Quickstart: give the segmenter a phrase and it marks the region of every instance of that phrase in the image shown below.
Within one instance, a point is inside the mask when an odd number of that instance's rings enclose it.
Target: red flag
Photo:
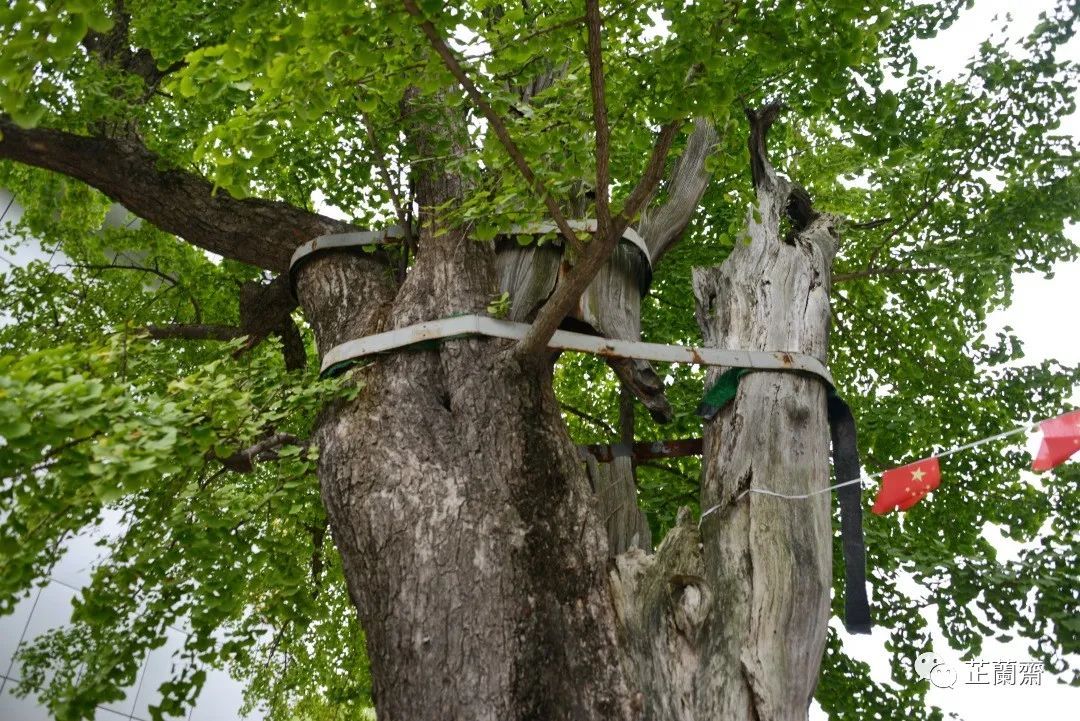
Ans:
[[[1040,423],[1040,428],[1043,434],[1042,443],[1032,467],[1033,471],[1039,472],[1055,468],[1080,450],[1080,409]]]
[[[940,467],[937,457],[931,457],[902,467],[889,470],[882,475],[882,483],[871,511],[876,514],[882,515],[898,508],[906,511],[920,501],[931,491],[940,485]]]

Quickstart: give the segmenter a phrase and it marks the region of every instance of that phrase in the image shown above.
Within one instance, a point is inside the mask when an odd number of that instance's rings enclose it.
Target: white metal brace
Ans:
[[[294,252],[290,261],[290,274],[300,260],[314,253],[327,250],[380,244],[401,241],[405,237],[403,229],[400,225],[393,225],[383,229],[323,235],[315,238],[299,246]],[[512,226],[508,235],[540,235],[558,232],[556,226],[549,222]],[[621,237],[639,249],[651,266],[651,259],[647,246],[641,236],[631,228],[626,228]],[[575,231],[595,233],[597,228],[597,222],[594,218],[584,220],[569,220],[568,224]],[[554,242],[558,244],[561,239],[560,235]]]
[[[797,370],[816,375],[833,386],[833,379],[825,366],[819,359],[804,353],[777,351],[756,351],[690,347],[614,339],[561,330],[557,330],[548,343],[549,348],[582,352],[607,357],[631,358],[670,363],[686,363],[710,366],[740,367],[762,370]],[[521,340],[530,328],[529,324],[498,319],[483,315],[465,315],[424,322],[345,342],[330,349],[323,358],[322,371],[347,361],[402,348],[426,341],[465,336],[485,336],[513,340]]]

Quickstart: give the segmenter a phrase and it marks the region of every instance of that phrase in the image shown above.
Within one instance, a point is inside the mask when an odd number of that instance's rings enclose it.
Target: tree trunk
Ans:
[[[597,521],[592,492],[551,390],[551,362],[543,357],[521,363],[510,351],[512,344],[490,338],[443,341],[436,350],[394,352],[354,374],[364,388],[355,400],[339,403],[322,414],[315,434],[320,450],[320,481],[334,539],[342,555],[347,584],[366,633],[377,710],[381,721],[437,719],[628,719],[634,717],[617,644],[614,614],[607,589],[607,548],[604,527]],[[298,298],[315,325],[320,352],[352,337],[462,312],[481,312],[496,294],[495,249],[454,228],[438,228],[439,216],[427,211],[464,196],[461,178],[434,169],[414,179],[423,222],[417,259],[395,296],[388,276],[362,257],[338,252],[305,264],[298,277]],[[462,149],[460,126],[449,122],[437,130]],[[356,310],[384,304],[361,319]],[[418,134],[421,147],[431,139]]]
[[[799,494],[827,485],[829,441],[824,386],[820,380],[790,373],[761,373],[746,375],[734,401],[705,427],[701,507],[714,510],[704,518],[700,531],[685,512],[653,557],[634,550],[617,559],[612,588],[635,687],[642,691],[649,719],[805,720],[817,680],[826,635],[831,583],[831,530],[828,494],[797,502],[743,492],[752,487]],[[761,222],[749,221],[747,244],[739,244],[722,266],[694,272],[699,317],[707,346],[794,351],[826,357],[829,317],[828,292],[830,265],[836,246],[831,217],[819,216],[789,244],[780,239],[780,220],[791,185],[774,177],[775,187],[759,192]]]
[[[324,412],[317,426],[322,493],[350,592],[366,631],[376,705],[381,721],[437,719],[725,719],[738,720],[805,719],[823,648],[829,603],[831,530],[827,495],[800,503],[738,494],[752,484],[786,492],[823,486],[829,474],[824,388],[819,380],[779,372],[747,376],[734,403],[706,428],[702,508],[721,503],[699,531],[686,511],[653,556],[636,547],[610,560],[606,524],[552,392],[550,359],[518,360],[507,341],[474,338],[447,340],[434,349],[394,351],[353,373],[363,389],[354,400],[339,402]],[[759,189],[762,221],[749,223],[749,245],[741,245],[720,268],[696,273],[699,317],[708,344],[806,352],[825,357],[827,339],[829,266],[835,247],[828,218],[819,218],[788,244],[780,239],[780,220],[790,187],[772,175],[773,186]],[[420,254],[400,289],[380,262],[361,254],[327,253],[301,266],[296,289],[322,351],[351,338],[455,313],[480,312],[498,291],[495,249],[429,217],[420,235]],[[463,193],[456,178],[435,173],[416,183],[422,207],[437,207]]]
[[[828,493],[797,501],[744,492],[751,487],[798,495],[826,486],[829,478],[829,439],[824,382],[814,377],[776,372],[749,374],[742,379],[736,400],[705,426],[702,509],[719,507],[702,521],[706,577],[711,588],[724,599],[716,620],[724,629],[712,640],[720,665],[701,679],[718,687],[711,713],[715,718],[803,719],[816,685],[829,615],[832,566],[830,500]],[[718,268],[695,272],[694,283],[706,345],[734,348],[796,351],[826,359],[829,318],[828,281],[835,246],[830,218],[820,217],[789,244],[780,240],[777,230],[787,194],[781,179],[779,190],[762,194],[761,223],[749,222],[749,244],[738,244],[726,263]]]
[[[361,395],[326,412],[319,425],[320,481],[335,540],[342,554],[349,588],[366,630],[378,712],[381,719],[478,719],[629,718],[630,696],[620,668],[613,613],[606,589],[606,538],[594,514],[592,493],[565,429],[550,384],[550,368],[523,367],[512,360],[503,341],[472,339],[445,342],[436,350],[390,354],[356,375],[364,385]],[[438,298],[447,291],[440,283],[459,283],[458,296],[486,301],[483,283],[491,281],[492,248],[450,233],[424,242],[446,244],[460,262],[448,273],[441,262],[413,269],[408,280],[418,286],[408,297]],[[301,275],[300,292],[305,308],[314,308],[323,297],[329,304],[371,302],[359,297],[362,283],[324,283],[314,262]],[[415,320],[414,314],[446,315],[450,308],[412,310],[394,305],[393,322],[400,325]]]

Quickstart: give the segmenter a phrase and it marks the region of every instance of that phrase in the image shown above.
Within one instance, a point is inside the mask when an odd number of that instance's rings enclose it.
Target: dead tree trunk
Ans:
[[[790,719],[804,718],[818,678],[829,613],[832,564],[830,498],[826,493],[801,501],[743,492],[756,487],[794,495],[822,488],[829,480],[829,435],[824,383],[818,379],[789,373],[753,373],[743,377],[736,400],[705,428],[701,508],[718,508],[703,520],[706,579],[724,600],[717,623],[724,628],[712,642],[724,672],[701,679],[717,686],[712,718]],[[782,222],[792,203],[792,184],[775,173],[764,156],[764,134],[772,120],[767,111],[751,119],[761,147],[753,148],[758,208],[748,221],[747,242],[738,244],[723,265],[694,273],[699,319],[707,346],[796,351],[827,360],[831,264],[837,246],[831,217],[819,215],[805,222],[792,216],[793,233],[783,235]]]
[[[820,380],[782,372],[761,372],[744,376],[736,399],[705,427],[701,508],[710,510],[699,529],[685,512],[653,557],[633,550],[618,559],[611,581],[633,686],[641,690],[648,719],[805,720],[817,680],[827,627],[831,581],[831,528],[828,495],[796,502],[743,492],[754,487],[796,494],[826,486],[829,476],[829,438],[824,385]],[[828,340],[830,267],[836,246],[832,217],[813,214],[794,220],[790,235],[781,230],[794,185],[774,172],[764,155],[764,135],[777,110],[773,108],[753,117],[752,155],[759,207],[749,215],[746,236],[722,265],[694,272],[699,319],[707,346],[809,353],[825,360]]]

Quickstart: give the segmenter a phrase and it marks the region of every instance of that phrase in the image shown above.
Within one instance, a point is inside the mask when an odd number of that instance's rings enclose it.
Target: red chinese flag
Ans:
[[[871,511],[876,514],[882,515],[896,509],[907,510],[924,498],[930,492],[940,485],[940,467],[937,457],[932,457],[902,467],[889,470],[882,475],[882,483]]]
[[[1043,435],[1042,442],[1032,467],[1033,471],[1039,472],[1055,468],[1080,450],[1080,410],[1076,410],[1055,418],[1044,421],[1039,425]]]

